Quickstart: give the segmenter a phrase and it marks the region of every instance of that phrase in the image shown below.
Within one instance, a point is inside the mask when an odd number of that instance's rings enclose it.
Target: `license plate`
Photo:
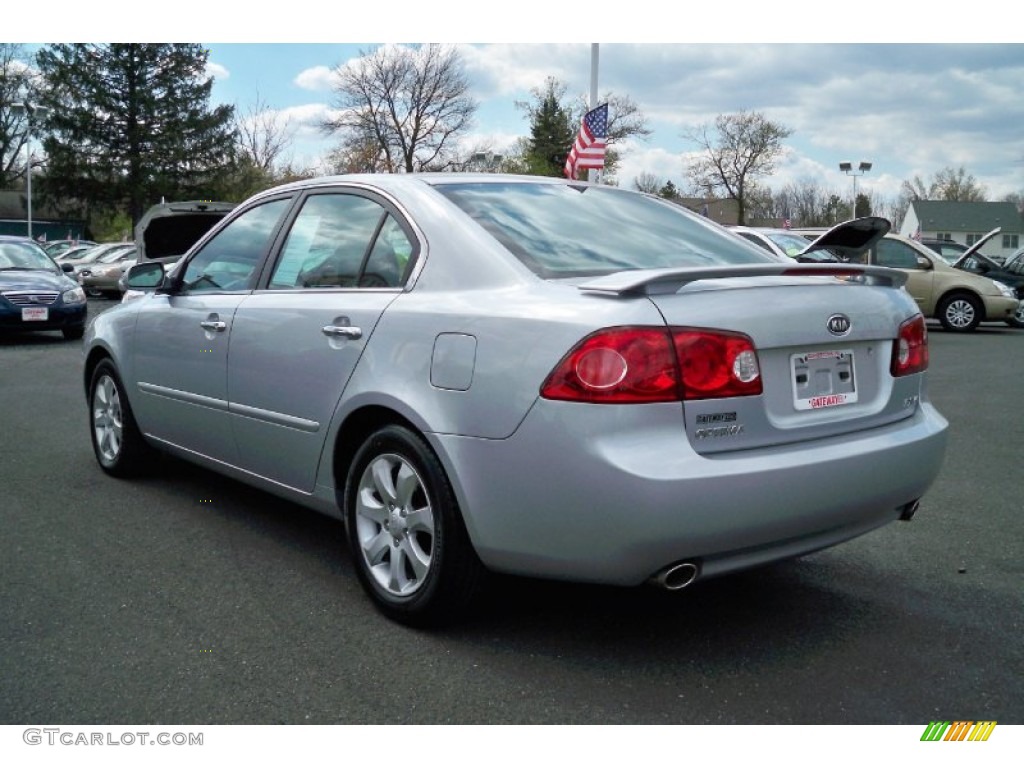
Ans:
[[[794,397],[794,407],[798,410],[815,410],[846,405],[857,402],[857,391],[853,350],[824,350],[791,355],[791,369]]]
[[[22,320],[27,322],[30,321],[44,321],[48,320],[48,308],[44,307],[26,307],[22,309]]]

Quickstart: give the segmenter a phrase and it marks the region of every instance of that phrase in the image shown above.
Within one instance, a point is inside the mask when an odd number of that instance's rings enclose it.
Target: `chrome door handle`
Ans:
[[[220,332],[226,330],[227,324],[222,321],[207,320],[200,322],[200,326],[207,330]]]
[[[361,328],[354,326],[347,326],[327,325],[322,328],[322,333],[327,336],[334,337],[342,337],[354,340],[361,338],[362,334]]]

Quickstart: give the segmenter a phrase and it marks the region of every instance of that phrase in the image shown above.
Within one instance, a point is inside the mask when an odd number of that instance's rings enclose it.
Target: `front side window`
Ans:
[[[278,223],[291,201],[288,197],[254,206],[234,219],[215,235],[187,264],[182,280],[181,290],[189,292],[215,292],[244,290],[249,288],[257,267],[267,250]]]
[[[315,288],[393,288],[402,286],[408,272],[413,252],[413,245],[399,223],[386,208],[374,200],[353,194],[333,193],[312,195],[304,203],[290,230],[269,285],[271,289]]]

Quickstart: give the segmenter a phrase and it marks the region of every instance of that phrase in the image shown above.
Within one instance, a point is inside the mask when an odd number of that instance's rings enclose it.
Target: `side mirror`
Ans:
[[[123,291],[128,290],[152,291],[158,288],[163,284],[165,276],[164,264],[160,262],[136,263],[129,268],[119,280],[119,285]]]
[[[916,268],[923,270],[930,270],[934,268],[930,260],[922,256],[918,256],[916,260]]]
[[[61,262],[59,265],[63,273],[74,273],[74,266],[67,262]]]

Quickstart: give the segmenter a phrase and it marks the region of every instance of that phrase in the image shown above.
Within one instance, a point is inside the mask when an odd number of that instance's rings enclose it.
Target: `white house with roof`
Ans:
[[[1001,234],[982,247],[983,254],[1004,258],[1014,253],[1021,245],[1024,238],[1024,220],[1016,205],[1009,202],[978,202],[916,201],[911,203],[898,234],[910,237],[948,239],[970,246],[996,227],[1001,228]]]

